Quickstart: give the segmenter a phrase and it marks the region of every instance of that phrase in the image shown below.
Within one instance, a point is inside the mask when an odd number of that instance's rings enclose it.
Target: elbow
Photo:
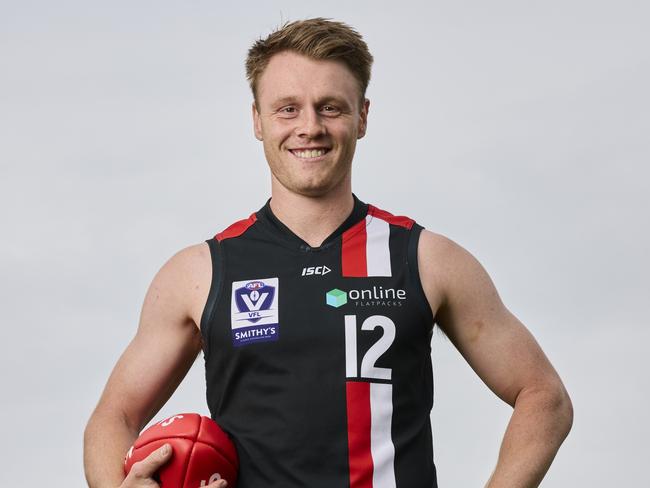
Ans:
[[[529,406],[547,421],[551,431],[555,432],[555,435],[563,440],[567,437],[573,426],[574,414],[573,402],[561,381],[557,383],[522,390],[516,401],[523,400],[524,404],[530,401]]]
[[[574,410],[572,402],[567,392],[563,388],[564,392],[561,409],[564,420],[565,428],[565,438],[567,434],[568,435],[573,425],[574,415]]]
[[[568,393],[562,384],[549,391],[549,400],[548,402],[549,410],[552,414],[554,418],[554,422],[557,433],[564,439],[566,438],[572,429],[574,417],[574,410],[572,401]]]

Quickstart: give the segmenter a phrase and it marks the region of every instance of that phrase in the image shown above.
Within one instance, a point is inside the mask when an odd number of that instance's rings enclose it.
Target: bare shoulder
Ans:
[[[440,279],[444,277],[450,278],[462,271],[465,267],[474,265],[478,263],[476,259],[465,249],[460,245],[447,237],[424,229],[421,234],[418,249],[418,261],[425,272]],[[464,267],[459,270],[459,266]]]
[[[146,300],[163,300],[170,305],[175,304],[182,307],[195,324],[199,325],[203,307],[207,299],[212,277],[212,265],[209,247],[206,241],[183,248],[167,260],[155,276],[151,284]]]
[[[421,281],[428,299],[437,305],[437,321],[450,338],[458,332],[458,321],[450,319],[479,313],[483,314],[503,311],[504,306],[490,277],[482,265],[472,254],[457,243],[444,236],[424,230],[420,239],[418,254]]]
[[[167,269],[171,272],[177,273],[179,277],[187,277],[200,270],[204,264],[210,262],[210,253],[208,245],[205,241],[197,244],[191,245],[184,248],[177,252],[164,264],[163,269]]]
[[[450,293],[459,282],[478,278],[485,280],[487,275],[479,263],[470,253],[457,243],[445,236],[427,230],[423,230],[420,237],[418,247],[418,264],[422,285],[434,315],[450,300]]]

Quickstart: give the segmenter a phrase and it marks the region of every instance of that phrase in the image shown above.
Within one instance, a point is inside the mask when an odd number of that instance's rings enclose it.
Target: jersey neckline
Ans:
[[[276,217],[272,211],[270,205],[271,198],[269,198],[264,206],[255,214],[258,222],[262,224],[270,230],[272,234],[291,246],[302,251],[321,251],[331,246],[339,236],[366,217],[368,213],[368,205],[357,198],[353,192],[353,209],[347,218],[317,247],[311,246],[297,235]]]

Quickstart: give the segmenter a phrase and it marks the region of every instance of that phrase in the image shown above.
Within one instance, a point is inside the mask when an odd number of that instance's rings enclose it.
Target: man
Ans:
[[[373,59],[360,35],[344,24],[319,18],[290,23],[250,48],[246,69],[255,100],[252,107],[255,135],[262,143],[271,172],[272,197],[262,209],[201,244],[184,249],[169,260],[155,277],[146,296],[137,334],[116,365],[85,431],[85,464],[88,483],[94,487],[156,486],[151,476],[172,454],[157,452],[136,466],[125,480],[120,462],[133,440],[174,391],[203,347],[205,357],[208,403],[213,418],[233,436],[240,458],[240,487],[437,487],[429,418],[433,395],[429,339],[436,322],[488,387],[514,408],[488,488],[537,487],[572,425],[572,405],[560,379],[530,333],[502,304],[488,275],[471,255],[448,239],[425,230],[408,217],[399,217],[362,202],[351,193],[351,166],[357,140],[366,133],[369,105],[365,95]],[[218,480],[210,488],[226,486]]]

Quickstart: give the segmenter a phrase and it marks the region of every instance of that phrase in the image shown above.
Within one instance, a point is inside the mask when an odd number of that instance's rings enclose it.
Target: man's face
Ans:
[[[259,109],[253,103],[254,135],[263,142],[265,154],[274,179],[291,192],[308,196],[322,196],[350,178],[351,165],[357,140],[365,135],[369,101],[365,100],[361,108],[358,83],[348,68],[340,62],[325,60],[316,60],[286,50],[273,56],[258,81],[257,94]]]

